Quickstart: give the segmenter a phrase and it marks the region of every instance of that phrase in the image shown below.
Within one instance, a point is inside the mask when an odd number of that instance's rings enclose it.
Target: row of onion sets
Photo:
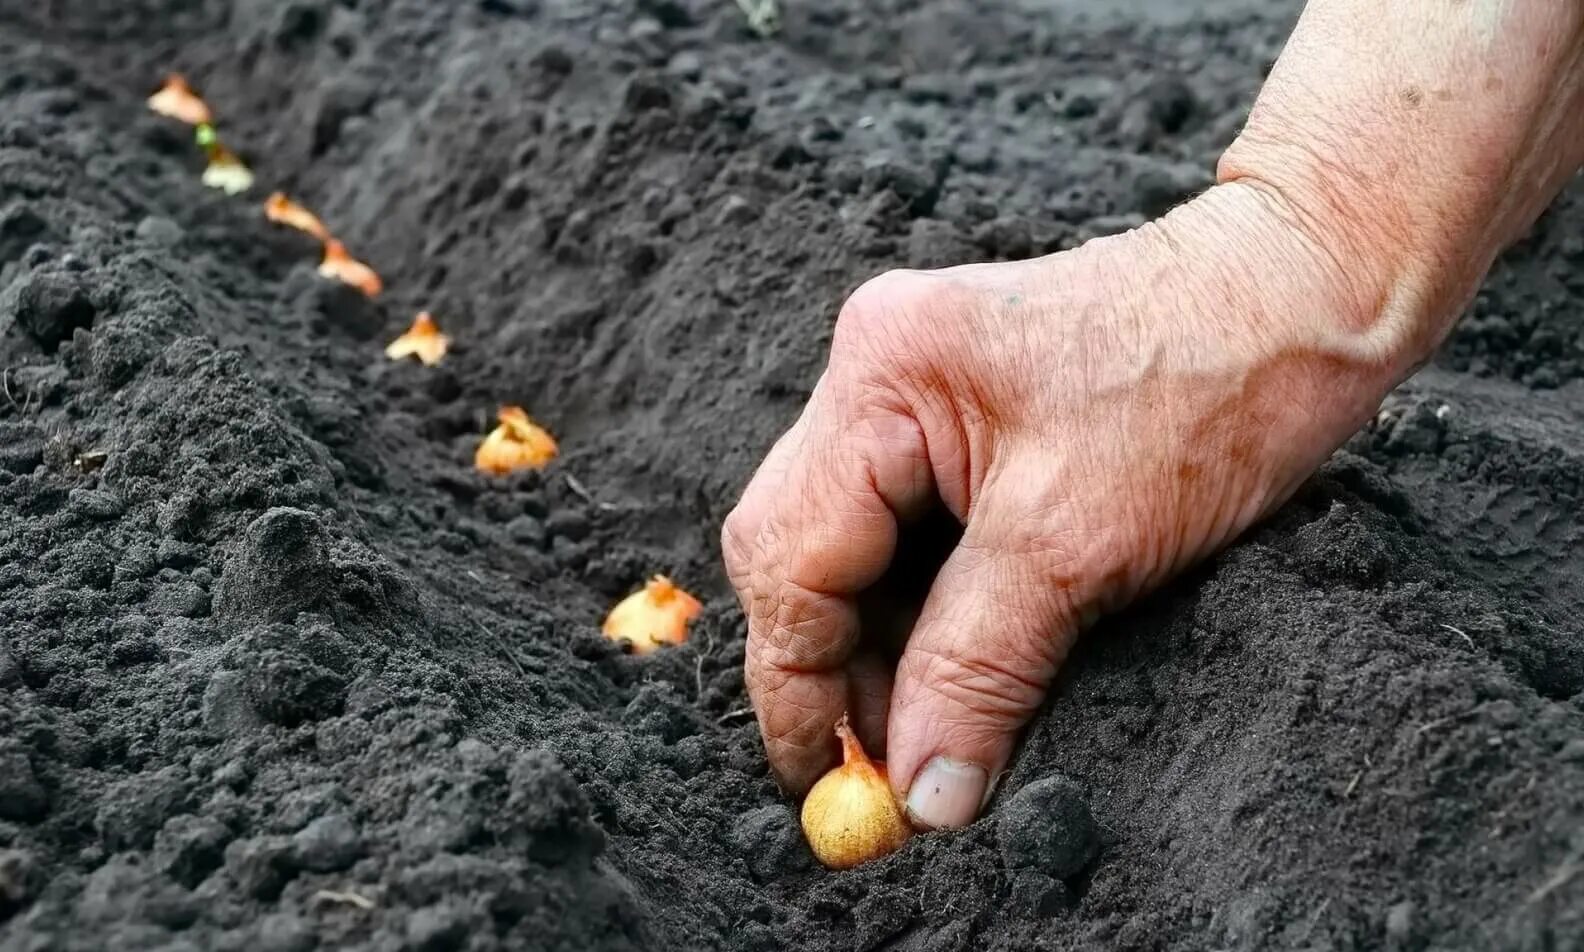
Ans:
[[[826,866],[837,869],[850,868],[897,850],[913,832],[890,788],[884,763],[868,757],[844,717],[835,729],[842,748],[842,764],[827,773],[808,793],[801,812],[802,827],[815,856]],[[686,641],[689,623],[701,612],[701,602],[661,574],[611,608],[602,627],[607,638],[628,642],[639,655]],[[194,126],[196,143],[208,159],[202,182],[234,196],[252,190],[255,176],[240,157],[221,141],[211,110],[180,75],[171,75],[147,103],[156,112]],[[482,439],[475,454],[475,468],[493,478],[548,466],[558,455],[557,441],[519,406],[500,407],[497,426]],[[317,271],[324,278],[346,283],[372,298],[382,292],[384,283],[374,269],[351,255],[316,214],[277,191],[262,204],[267,220],[311,235],[321,243],[324,255]],[[392,360],[414,359],[431,368],[445,358],[451,341],[428,311],[418,313],[408,330],[389,343],[384,352]]]
[[[701,612],[701,602],[661,574],[611,608],[602,626],[607,638],[629,642],[634,652],[642,654],[686,642],[688,625]],[[243,195],[254,188],[255,175],[242,159],[222,141],[211,109],[180,74],[172,74],[147,101],[152,111],[190,125],[195,129],[195,142],[207,160],[202,183],[231,195]],[[525,469],[545,469],[560,451],[555,438],[518,406],[504,406],[499,409],[497,426],[483,438],[475,454],[475,468],[492,477],[503,477]],[[373,268],[353,256],[314,213],[279,191],[265,199],[262,212],[269,221],[307,233],[321,242],[323,256],[317,271],[323,278],[342,282],[373,298],[384,290],[383,281]],[[431,313],[420,312],[407,330],[387,345],[384,352],[390,360],[415,359],[425,366],[434,367],[445,358],[451,342]]]

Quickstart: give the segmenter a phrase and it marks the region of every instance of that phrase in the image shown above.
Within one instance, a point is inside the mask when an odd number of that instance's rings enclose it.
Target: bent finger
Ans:
[[[1012,752],[1021,729],[1038,708],[1076,630],[1066,592],[1039,558],[989,545],[979,546],[972,530],[936,579],[918,624],[898,666],[888,726],[891,779],[916,825],[927,828],[956,828],[976,818]]]
[[[894,554],[899,517],[923,508],[931,498],[933,485],[921,431],[911,419],[888,411],[846,421],[827,409],[813,411],[805,443],[788,467],[753,540],[741,593],[749,623],[747,680],[773,770],[786,788],[802,793],[835,760],[834,724],[854,701],[846,666],[860,638],[856,595],[880,577]],[[867,681],[865,711],[874,709],[872,681]]]

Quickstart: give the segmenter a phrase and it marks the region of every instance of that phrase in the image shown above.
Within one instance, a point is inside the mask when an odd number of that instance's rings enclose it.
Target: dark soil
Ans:
[[[717,527],[759,457],[810,391],[843,293],[881,269],[1043,253],[1128,227],[1206,185],[1296,14],[1296,3],[977,3],[970,0],[785,2],[780,35],[758,39],[731,0],[207,0],[0,0],[0,947],[6,950],[619,949],[1584,949],[1584,189],[1576,185],[1499,268],[1444,352],[1276,516],[1223,555],[1085,640],[985,820],[961,834],[921,836],[891,858],[841,875],[815,868],[767,771],[742,688],[743,624],[718,565]],[[632,658],[599,636],[604,609],[654,571],[667,571],[708,602],[688,646]],[[146,112],[141,102],[169,68],[188,73],[261,179],[246,200],[205,190],[189,129]],[[259,202],[278,186],[313,206],[391,286],[376,304],[315,277],[312,241],[264,222]],[[498,482],[474,474],[470,454],[499,402],[521,403],[560,437],[565,455],[546,472]],[[380,344],[428,307],[458,342],[440,369],[384,361]]]

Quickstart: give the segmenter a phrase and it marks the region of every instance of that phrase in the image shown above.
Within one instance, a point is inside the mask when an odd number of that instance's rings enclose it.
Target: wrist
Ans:
[[[1311,184],[1298,176],[1264,172],[1258,162],[1244,164],[1234,149],[1220,164],[1219,184],[1203,195],[1203,230],[1216,237],[1249,273],[1249,279],[1276,292],[1261,303],[1272,334],[1345,358],[1383,396],[1430,358],[1472,296],[1490,261],[1467,253],[1460,239],[1432,236],[1428,230],[1401,227],[1391,213],[1364,200],[1351,204],[1340,197],[1348,192],[1332,183]]]
[[[1142,245],[1128,259],[1171,263],[1157,272],[1149,295],[1183,301],[1197,318],[1192,326],[1167,327],[1180,368],[1201,376],[1233,380],[1246,410],[1274,430],[1328,451],[1376,413],[1381,399],[1429,355],[1426,329],[1432,326],[1430,296],[1367,251],[1338,243],[1302,209],[1293,207],[1282,193],[1251,181],[1221,183],[1131,236]]]
[[[1307,248],[1307,255],[1331,271],[1330,282],[1345,288],[1348,305],[1338,312],[1348,329],[1371,341],[1390,361],[1393,387],[1431,357],[1475,292],[1501,247],[1490,234],[1457,217],[1419,213],[1438,204],[1426,197],[1412,198],[1395,189],[1374,189],[1344,161],[1323,161],[1302,147],[1267,147],[1244,135],[1222,156],[1217,175],[1220,189],[1241,188],[1261,204],[1287,241]]]
[[[1523,234],[1584,159],[1584,5],[1569,3],[1378,4],[1367,0],[1312,0],[1306,7],[1239,135],[1219,162],[1218,182],[1258,188],[1311,242],[1330,252],[1376,302],[1356,315],[1366,330],[1395,324],[1405,374],[1425,360],[1446,335],[1503,247]]]

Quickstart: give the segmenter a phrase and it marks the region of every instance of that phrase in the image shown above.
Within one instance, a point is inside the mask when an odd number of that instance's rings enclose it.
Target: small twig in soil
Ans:
[[[1564,861],[1550,877],[1530,895],[1527,901],[1531,904],[1541,901],[1549,895],[1564,886],[1576,876],[1584,867],[1579,861],[1579,857],[1570,857]]]
[[[753,712],[751,706],[730,711],[720,716],[716,721],[717,724],[722,724],[729,720],[737,718],[746,715],[751,715]]]
[[[570,473],[565,473],[565,480],[570,490],[588,503],[603,511],[612,511],[618,507],[614,504],[597,501],[583,483]]]
[[[491,639],[504,656],[508,659],[525,679],[528,675],[526,669],[504,639],[475,617],[472,621]],[[472,569],[466,571],[467,575],[482,585],[486,584],[482,578]]]
[[[1448,631],[1456,634],[1460,636],[1468,643],[1471,648],[1477,647],[1473,639],[1464,631],[1452,625],[1442,623],[1440,627]]]
[[[20,415],[26,415],[31,408],[33,400],[33,395],[32,391],[25,392],[23,402],[18,404],[10,388],[9,379],[11,368],[5,368],[0,374],[0,388],[11,407]]]
[[[505,640],[491,629],[475,618],[474,622],[486,635],[492,639],[497,647],[519,672],[520,676],[526,678],[528,673],[525,667],[510,648]]]
[[[697,653],[695,666],[696,692],[695,696],[696,700],[702,698],[704,683],[702,668],[704,657],[712,652],[714,648],[713,632],[706,632],[707,642],[703,650]]]
[[[355,892],[322,889],[313,894],[313,899],[317,901],[350,905],[365,911],[372,910],[376,905],[374,901]]]
[[[1344,799],[1350,798],[1359,785],[1365,773],[1373,766],[1370,758],[1366,755],[1364,759],[1365,766],[1357,772],[1344,791],[1343,796]]]
[[[1420,726],[1416,731],[1416,735],[1422,735],[1432,730],[1471,716],[1476,712],[1468,711],[1459,714],[1451,715],[1428,722]]]

